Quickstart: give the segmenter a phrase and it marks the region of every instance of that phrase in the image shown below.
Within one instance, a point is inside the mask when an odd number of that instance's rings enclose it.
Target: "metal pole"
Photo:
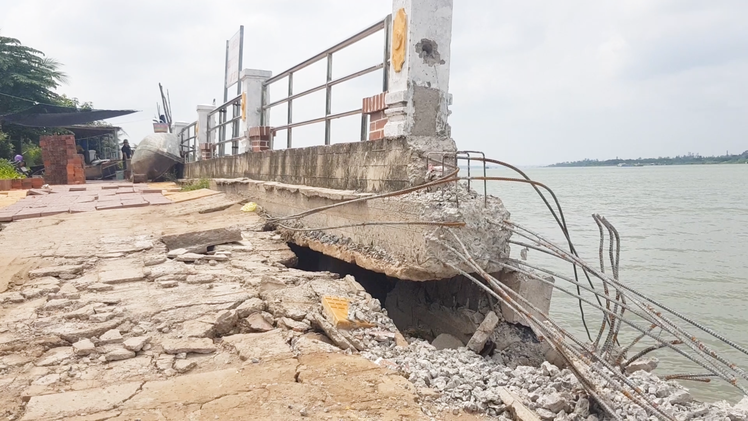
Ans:
[[[227,85],[228,68],[229,54],[229,40],[227,40],[226,43],[225,63],[224,80],[224,92],[223,101],[224,103],[228,100],[227,93],[228,92]]]
[[[361,141],[366,141],[368,138],[368,115],[362,112],[361,117]]]
[[[326,88],[326,94],[325,135],[325,145],[330,145],[331,129],[331,122],[328,117],[332,112],[332,88],[329,84],[332,80],[332,73],[333,57],[331,53],[327,55],[327,81],[328,85]]]
[[[391,48],[392,15],[388,15],[385,19],[384,30],[384,46],[383,69],[383,92],[388,92]]]
[[[293,107],[292,100],[289,100],[287,104],[287,124],[293,124],[293,119],[292,115],[293,113]],[[288,97],[291,97],[293,94],[293,73],[289,73],[288,78]],[[287,130],[287,148],[292,148],[292,129],[290,126]]]
[[[268,85],[264,81],[261,91],[261,105],[260,126],[268,126],[268,113],[270,111],[266,108],[268,103]]]
[[[240,43],[239,50],[238,71],[237,75],[241,74],[243,63],[243,48],[244,46],[243,41],[244,31],[244,27],[242,24],[240,27]],[[241,81],[237,79],[237,95],[240,95],[242,86]]]

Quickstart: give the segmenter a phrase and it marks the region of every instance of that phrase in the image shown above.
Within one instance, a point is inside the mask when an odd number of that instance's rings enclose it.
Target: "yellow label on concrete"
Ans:
[[[350,328],[352,324],[348,317],[349,305],[350,301],[348,299],[339,297],[324,296],[322,299],[323,310],[326,316],[336,328]]]
[[[404,61],[405,61],[407,31],[407,17],[404,8],[400,8],[396,13],[392,29],[392,56],[391,60],[395,72],[401,72]]]

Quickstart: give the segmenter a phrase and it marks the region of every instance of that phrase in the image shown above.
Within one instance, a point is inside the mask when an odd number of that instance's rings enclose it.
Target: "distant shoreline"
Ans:
[[[587,159],[579,161],[564,162],[548,165],[548,167],[599,167],[603,166],[608,167],[632,167],[655,166],[680,165],[703,165],[726,164],[744,164],[748,163],[748,151],[738,155],[731,155],[704,157],[697,155],[678,156],[674,158],[670,157],[662,158],[626,159],[595,160]]]

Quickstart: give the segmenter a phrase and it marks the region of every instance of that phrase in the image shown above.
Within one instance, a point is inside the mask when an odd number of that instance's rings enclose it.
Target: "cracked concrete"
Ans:
[[[260,231],[265,222],[254,213],[242,213],[237,205],[205,215],[200,211],[234,199],[222,195],[167,207],[148,207],[89,214],[69,214],[11,223],[0,234],[0,245],[11,252],[4,274],[10,280],[7,291],[0,291],[0,411],[2,419],[27,421],[62,420],[90,421],[131,420],[364,419],[430,419],[423,412],[434,411],[405,378],[358,355],[347,354],[313,329],[310,319],[321,313],[320,296],[329,294],[372,303],[372,299],[352,277],[341,278],[326,272],[310,273],[288,267],[296,258],[278,234]],[[166,259],[166,248],[159,240],[161,236],[231,226],[240,226],[244,240],[219,247],[224,258],[209,264],[210,255],[193,264]],[[101,271],[113,279],[112,268],[128,268],[139,276],[127,276],[128,282],[114,282],[98,289]],[[259,315],[274,328],[266,333],[254,333],[245,319]],[[190,321],[200,321],[211,328],[193,338],[186,332]],[[475,419],[471,414],[446,412],[436,414],[437,419]],[[188,276],[211,275],[208,283],[190,284],[185,281]],[[29,279],[29,271],[39,270],[52,278]],[[163,289],[158,281],[168,275],[175,285]],[[65,306],[47,306],[53,300],[66,299]],[[42,240],[17,243],[21,232],[24,237]],[[55,268],[79,265],[74,273]],[[27,298],[18,292],[36,288]]]

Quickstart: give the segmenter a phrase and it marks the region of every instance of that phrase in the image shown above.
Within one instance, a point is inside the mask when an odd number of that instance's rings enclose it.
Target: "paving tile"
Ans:
[[[94,203],[79,203],[71,205],[70,209],[70,213],[74,213],[93,212],[97,210],[96,204]]]
[[[34,209],[24,208],[16,213],[13,217],[13,221],[24,219],[36,218],[41,216],[41,214],[40,210],[36,208]]]
[[[70,192],[75,192],[84,191],[88,190],[86,186],[71,186],[69,189]]]
[[[121,208],[130,208],[148,206],[149,204],[148,202],[144,201],[142,202],[122,202]]]
[[[145,198],[144,199],[150,203],[152,205],[161,205],[172,204],[173,202],[169,199],[161,194],[146,194],[142,196]]]
[[[48,208],[41,209],[41,213],[40,216],[45,217],[43,216],[48,216],[65,213],[69,213],[70,208],[68,207],[46,207]]]
[[[113,202],[100,203],[96,205],[96,209],[99,210],[119,209],[122,208],[122,203],[119,201],[115,201],[117,202],[111,201]]]
[[[17,213],[17,210],[9,210],[6,208],[1,210],[0,211],[0,222],[10,222],[13,220],[13,216]]]

